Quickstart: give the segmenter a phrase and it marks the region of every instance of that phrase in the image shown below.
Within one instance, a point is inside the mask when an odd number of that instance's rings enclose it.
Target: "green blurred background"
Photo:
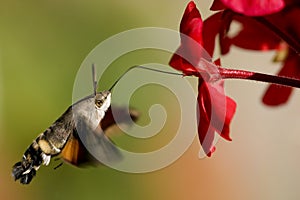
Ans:
[[[259,101],[266,85],[237,81],[228,81],[226,90],[238,103],[238,109],[232,125],[233,142],[219,141],[215,155],[211,158],[198,160],[199,145],[197,139],[185,154],[173,164],[161,170],[145,174],[128,174],[103,167],[97,168],[79,169],[66,165],[54,171],[55,161],[48,167],[41,167],[36,177],[29,186],[20,185],[11,178],[11,166],[19,160],[27,147],[37,135],[50,125],[72,102],[72,92],[74,79],[82,61],[93,48],[102,41],[115,34],[129,29],[150,26],[178,29],[182,14],[188,1],[173,0],[157,1],[159,0],[145,1],[132,0],[126,1],[64,0],[24,1],[18,0],[4,1],[0,0],[0,159],[0,195],[2,200],[25,199],[101,199],[160,200],[171,199],[175,200],[186,199],[192,200],[209,199],[299,199],[300,195],[298,188],[300,160],[298,152],[300,146],[298,120],[299,122],[299,92],[294,94],[291,100],[287,105],[277,108],[267,108]],[[250,69],[272,73],[276,72],[280,66],[270,63],[273,53],[260,54],[233,49],[232,54],[224,58],[223,63],[229,66],[238,67],[258,66]],[[177,105],[176,100],[168,100],[173,96],[163,89],[155,87],[151,88],[143,87],[148,96],[137,93],[136,98],[132,100],[132,104],[143,112],[146,112],[152,102],[167,104],[167,111],[172,112]],[[132,56],[122,58],[127,65],[143,62],[159,62],[166,64],[170,56],[163,53],[145,51]],[[172,125],[178,123],[178,116],[169,119],[164,129],[165,137],[157,139],[154,143],[160,146],[172,136]],[[117,75],[112,67],[105,79],[100,81],[100,89],[104,89],[114,81]],[[211,1],[200,0],[196,2],[204,18],[211,14],[208,11]],[[140,144],[135,140],[137,149],[145,146],[145,140]],[[148,123],[147,115],[142,117],[139,123]],[[115,66],[121,68],[122,62],[115,62]],[[154,97],[154,89],[158,97]]]

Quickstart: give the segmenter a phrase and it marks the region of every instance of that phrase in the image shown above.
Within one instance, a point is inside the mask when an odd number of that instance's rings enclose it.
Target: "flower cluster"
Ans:
[[[206,20],[206,33],[213,41],[218,34],[222,54],[228,53],[231,45],[234,45],[245,49],[261,51],[272,50],[277,50],[277,55],[275,61],[283,62],[283,66],[278,75],[300,79],[300,67],[299,69],[300,59],[299,55],[300,49],[300,28],[298,24],[300,17],[300,1],[292,0],[233,0],[215,0],[211,8],[213,10],[218,12]],[[286,103],[292,91],[292,87],[284,87],[272,84],[267,90],[263,98],[263,102],[267,105],[275,106]],[[229,30],[230,25],[234,20],[241,24],[242,28],[237,35],[231,37],[227,34]],[[210,51],[214,51],[212,45],[210,45]]]
[[[181,45],[172,57],[169,63],[171,67],[181,71],[188,76],[194,76],[198,77],[198,107],[197,111],[199,115],[198,126],[198,134],[201,145],[206,155],[211,156],[215,149],[213,142],[216,131],[222,138],[230,141],[229,129],[230,123],[234,115],[236,108],[236,102],[224,94],[224,79],[229,78],[249,79],[254,80],[272,83],[277,83],[271,85],[266,92],[263,98],[263,102],[267,105],[279,105],[287,102],[293,87],[299,87],[300,69],[297,65],[300,65],[300,59],[299,55],[300,49],[300,27],[297,22],[300,18],[300,3],[295,0],[214,0],[211,10],[218,12],[203,21],[194,1],[189,2],[186,8],[180,25],[181,41]],[[264,74],[238,70],[223,69],[219,59],[214,64],[210,58],[214,54],[215,48],[215,42],[218,35],[219,43],[222,55],[229,53],[231,46],[237,46],[241,48],[260,51],[273,50],[277,51],[276,61],[284,62],[278,76],[266,75]],[[241,24],[241,30],[234,36],[229,36],[230,25],[235,21]],[[220,79],[216,81],[209,80],[210,70],[202,66],[206,63],[211,63],[208,67],[220,74]]]

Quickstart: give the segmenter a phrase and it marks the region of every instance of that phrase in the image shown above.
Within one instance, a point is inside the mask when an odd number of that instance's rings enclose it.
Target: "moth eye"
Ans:
[[[97,107],[101,107],[104,101],[105,100],[101,99],[99,100],[95,100],[95,103]]]

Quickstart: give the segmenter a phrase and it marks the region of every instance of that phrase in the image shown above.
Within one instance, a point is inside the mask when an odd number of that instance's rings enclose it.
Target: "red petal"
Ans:
[[[218,82],[220,83],[212,85],[205,83],[202,79],[199,83],[198,90],[199,90],[198,97],[199,113],[198,134],[200,142],[204,151],[207,155],[211,155],[213,148],[214,150],[213,143],[215,131],[219,133],[225,140],[231,141],[229,133],[229,126],[232,119],[234,115],[236,108],[236,103],[229,97],[225,96],[223,86],[223,82]]]
[[[198,111],[199,115],[198,130],[198,136],[203,150],[207,156],[211,156],[212,153],[215,148],[213,145],[214,138],[215,134],[215,130],[213,126],[212,126],[210,122],[211,110],[211,102],[208,90],[206,83],[202,80],[199,80],[198,91],[199,89],[198,100]]]
[[[210,150],[211,151],[206,154],[208,155],[206,156],[211,157],[212,153],[214,153],[216,149],[215,145],[214,147],[213,145]]]
[[[299,5],[299,0],[284,0],[286,6],[290,6],[294,4],[298,5],[297,4]]]
[[[275,106],[286,103],[290,96],[292,91],[292,87],[288,87],[280,86],[272,84],[267,90],[263,98],[263,103],[270,106]],[[289,55],[283,67],[279,73],[280,76],[290,77],[293,78],[300,79],[300,67],[299,69],[300,62],[300,58],[295,54],[294,54],[290,56]]]
[[[228,53],[230,49],[231,43],[231,39],[228,35],[229,30],[235,13],[231,12],[226,12],[226,14],[222,17],[223,19],[221,20],[223,20],[221,28],[219,35],[219,41],[221,49],[222,56]]]
[[[210,10],[214,11],[223,10],[227,8],[220,0],[214,0],[212,5],[210,9]]]
[[[261,16],[270,14],[275,13],[283,9],[285,5],[284,1],[282,0],[221,0],[222,3],[230,9],[238,13],[239,13],[250,16]]]
[[[170,66],[187,74],[190,74],[190,72],[195,72],[199,71],[193,66],[197,66],[200,58],[203,57],[208,57],[204,55],[206,53],[202,47],[202,21],[201,16],[194,2],[192,0],[187,6],[182,19],[180,27],[181,37],[181,45],[175,53],[169,62]]]
[[[229,141],[231,141],[231,139],[229,133],[229,129],[230,123],[234,115],[236,109],[236,105],[235,101],[225,95],[223,85],[223,81],[220,81],[220,83],[212,85],[208,85],[209,91],[212,101],[212,111],[211,122],[213,125],[216,131],[225,139]]]
[[[235,20],[236,20],[241,23],[242,27],[242,29],[236,36],[232,38],[231,42],[235,45],[242,48],[253,50],[266,50],[275,49],[279,48],[281,40],[281,39],[277,37],[274,33],[264,26],[252,19],[248,17],[242,16],[235,16]]]
[[[292,88],[288,87],[280,86],[272,84],[267,90],[264,95],[262,100],[265,105],[272,106],[277,106],[283,104],[285,104],[288,100],[291,94],[292,90]]]
[[[200,117],[198,125],[198,135],[201,145],[202,148],[205,154],[210,157],[213,152],[212,150],[215,150],[215,148],[213,144],[215,133],[215,129],[214,131],[213,127],[209,127],[210,124],[204,112],[200,112]]]
[[[230,134],[229,136],[230,130],[230,124],[233,117],[235,113],[236,107],[236,102],[232,99],[227,96],[226,97],[226,110],[225,123],[223,128],[220,134],[223,138],[229,141],[231,141]]]
[[[188,5],[187,6],[180,24],[180,33],[187,35],[192,38],[199,43],[202,44],[202,23],[203,25],[202,19],[200,13],[195,4],[193,1],[190,1]]]
[[[219,12],[215,14],[206,19],[203,24],[203,43],[204,49],[208,52],[210,56],[213,56],[215,45],[216,36],[218,35],[221,30],[222,22],[222,12]]]
[[[299,24],[300,16],[300,6],[297,6],[299,7],[295,7],[291,12],[290,11],[288,17],[287,15],[287,20],[291,21],[290,22],[290,24],[289,24],[295,32],[295,35],[296,33],[298,40],[297,40],[299,43],[300,33],[300,28],[298,22]]]
[[[233,17],[235,14],[232,12],[226,12],[226,14],[223,12],[219,12],[215,14],[206,19],[203,24],[203,41],[205,50],[212,56],[214,52],[216,36],[219,35],[219,40],[222,54],[225,54],[229,52],[229,49],[231,45],[231,38],[229,38],[227,34],[229,30]]]
[[[291,8],[287,11],[286,12],[282,12],[278,14],[267,17],[268,20],[272,20],[272,23],[277,25],[276,26],[283,32],[293,39],[296,44],[297,42],[300,47],[300,28],[299,24],[300,18],[300,3],[299,1],[299,6],[295,6]]]
[[[181,50],[177,50],[175,54],[173,54],[173,55],[170,61],[169,60],[169,65],[173,67],[175,69],[184,72],[184,74],[188,75],[189,74],[193,74],[196,70],[196,68],[191,64],[184,59],[180,56],[177,54],[183,55],[184,53],[182,54],[178,52]]]

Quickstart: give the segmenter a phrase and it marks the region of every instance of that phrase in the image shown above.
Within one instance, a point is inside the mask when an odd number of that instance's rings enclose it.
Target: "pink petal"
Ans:
[[[275,13],[283,9],[285,5],[284,0],[221,0],[222,3],[230,9],[238,13],[239,13],[250,16],[262,16],[270,14]]]

